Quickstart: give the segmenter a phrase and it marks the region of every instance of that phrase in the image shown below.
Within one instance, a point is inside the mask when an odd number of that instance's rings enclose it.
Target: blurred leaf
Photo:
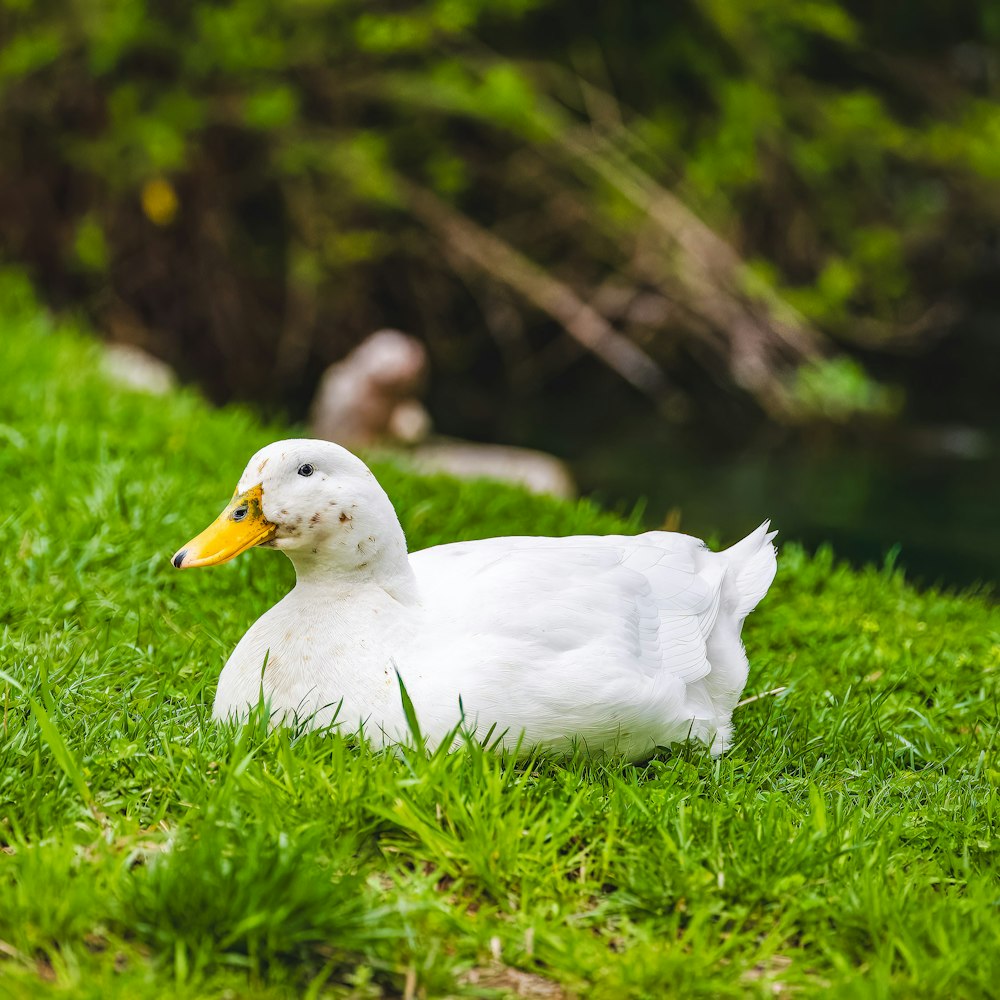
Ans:
[[[81,265],[87,269],[95,271],[102,271],[107,267],[109,255],[108,248],[103,229],[97,220],[91,215],[87,215],[80,220],[77,226],[74,241],[74,247],[77,259]]]
[[[179,206],[179,201],[176,192],[170,182],[163,178],[153,178],[143,185],[141,199],[144,215],[157,225],[162,226],[168,225],[175,219]]]
[[[856,361],[846,358],[835,358],[800,367],[795,375],[794,390],[796,397],[805,410],[811,415],[840,421],[859,414],[876,415],[888,413],[898,404],[898,398],[888,389],[875,382]]]
[[[266,130],[288,125],[296,116],[298,108],[298,99],[294,91],[287,84],[252,93],[245,99],[243,115],[247,124],[255,128]]]
[[[423,48],[430,43],[433,33],[433,27],[429,21],[415,15],[379,15],[361,15],[355,23],[354,36],[360,48],[365,51],[376,54],[387,54]]]
[[[0,50],[0,80],[24,77],[53,62],[59,57],[63,49],[62,31],[58,28],[45,25],[33,30],[23,32],[6,42]]]

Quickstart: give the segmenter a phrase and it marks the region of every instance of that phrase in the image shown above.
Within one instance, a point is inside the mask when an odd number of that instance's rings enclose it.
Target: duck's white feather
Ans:
[[[765,593],[776,571],[775,552],[767,523],[728,550],[713,553],[698,539],[677,533],[651,532],[636,536],[506,537],[441,545],[402,557],[406,564],[323,571],[299,565],[298,586],[249,630],[223,670],[215,707],[216,716],[240,715],[263,694],[277,716],[323,726],[333,720],[353,731],[361,724],[369,738],[385,743],[408,738],[407,724],[399,696],[397,672],[414,704],[421,730],[433,743],[447,737],[458,724],[484,738],[490,732],[504,744],[620,753],[638,759],[658,747],[693,737],[720,751],[730,741],[730,719],[747,680],[748,661],[739,636],[743,620]],[[401,533],[397,523],[383,528]]]

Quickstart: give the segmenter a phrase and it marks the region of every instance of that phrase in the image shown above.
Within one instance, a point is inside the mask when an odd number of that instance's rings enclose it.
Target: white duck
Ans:
[[[176,568],[215,565],[257,545],[284,550],[296,569],[296,587],[252,625],[222,670],[214,707],[215,718],[244,717],[263,695],[275,722],[303,722],[313,729],[335,723],[382,745],[410,738],[398,680],[410,695],[422,733],[433,744],[454,736],[456,727],[513,746],[617,753],[640,760],[658,747],[696,737],[718,754],[730,741],[732,714],[747,680],[748,662],[740,637],[742,622],[767,591],[777,567],[767,521],[742,541],[720,553],[687,534],[653,531],[636,536],[504,537],[442,545],[410,554],[391,502],[365,463],[338,445],[316,440],[287,440],[268,445],[251,458],[232,501],[213,524],[172,557]]]

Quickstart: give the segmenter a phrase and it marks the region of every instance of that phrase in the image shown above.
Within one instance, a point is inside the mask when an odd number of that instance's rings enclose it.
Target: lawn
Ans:
[[[250,453],[287,432],[238,409],[212,410],[191,392],[160,400],[113,388],[100,378],[94,344],[41,312],[22,280],[0,277],[0,566],[0,995],[7,997],[442,997],[988,996],[1000,981],[1000,764],[997,753],[1000,638],[996,605],[984,593],[916,592],[892,566],[852,572],[825,551],[809,558],[791,542],[780,546],[778,579],[744,631],[752,662],[749,694],[785,687],[738,710],[735,748],[716,761],[694,745],[663,753],[647,764],[535,760],[522,766],[470,746],[454,754],[378,753],[346,737],[213,725],[209,713],[220,666],[246,627],[292,583],[291,567],[279,553],[254,551],[217,570],[179,574],[168,556],[224,506]],[[412,547],[490,534],[604,532],[636,524],[598,508],[533,498],[513,488],[421,478],[382,463],[375,470],[397,505]]]

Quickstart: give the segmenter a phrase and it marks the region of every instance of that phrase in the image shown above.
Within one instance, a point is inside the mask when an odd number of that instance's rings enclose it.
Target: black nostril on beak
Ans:
[[[175,568],[181,568],[181,565],[187,553],[187,549],[183,549],[174,555],[172,562]]]

